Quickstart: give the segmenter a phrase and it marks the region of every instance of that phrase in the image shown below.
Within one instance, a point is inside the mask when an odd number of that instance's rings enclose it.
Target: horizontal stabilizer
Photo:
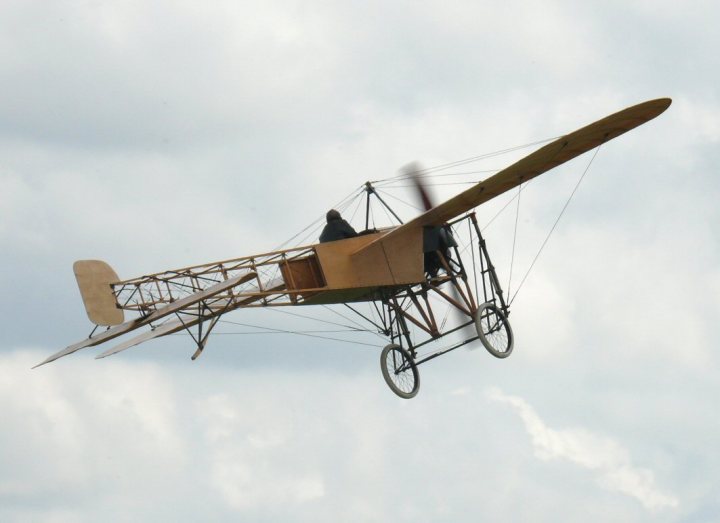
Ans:
[[[179,313],[185,308],[256,278],[256,273],[248,272],[229,279],[173,302],[166,306],[159,308],[149,315],[111,327],[97,336],[84,340],[68,347],[49,357],[44,361],[33,368],[49,363],[83,348],[97,345],[110,340],[143,326],[147,325],[173,313]]]
[[[187,318],[183,318],[183,321],[169,321],[157,327],[150,331],[145,332],[109,349],[95,357],[95,359],[101,359],[118,353],[138,345],[146,341],[157,338],[176,333],[185,329],[189,329],[202,321],[210,320],[217,312],[212,309],[221,310],[229,310],[227,300],[223,300],[211,306],[211,312],[208,316],[200,317],[194,315]],[[245,306],[262,299],[261,295],[244,298],[236,301],[233,308]],[[274,280],[268,284],[268,291],[276,291],[285,287],[283,280]]]
[[[95,359],[100,359],[123,351],[133,347],[143,342],[156,338],[175,333],[195,325],[201,320],[196,319],[189,319],[185,322],[175,321],[168,322],[149,331],[145,332],[109,349],[95,357]]]

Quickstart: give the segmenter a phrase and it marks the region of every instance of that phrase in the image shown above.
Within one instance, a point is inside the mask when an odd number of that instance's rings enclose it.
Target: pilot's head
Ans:
[[[328,223],[334,220],[338,220],[342,219],[340,214],[337,210],[333,209],[332,209],[328,211],[326,215],[326,219]]]

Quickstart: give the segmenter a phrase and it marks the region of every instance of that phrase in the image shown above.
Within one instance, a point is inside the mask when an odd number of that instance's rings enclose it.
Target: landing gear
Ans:
[[[505,358],[509,356],[513,349],[513,333],[510,325],[507,319],[503,313],[495,304],[489,302],[481,305],[478,309],[475,315],[475,325],[479,339],[488,351],[494,356],[498,358]]]
[[[384,379],[392,391],[398,396],[405,399],[413,398],[419,390],[419,378],[418,367],[422,364],[456,349],[479,340],[491,355],[497,358],[506,358],[512,353],[514,338],[512,330],[507,318],[509,311],[494,267],[490,261],[485,242],[474,213],[442,227],[452,227],[462,220],[469,220],[471,241],[476,238],[478,242],[479,257],[473,259],[472,272],[466,271],[459,248],[455,244],[448,249],[436,251],[437,259],[444,270],[442,275],[438,276],[426,266],[425,282],[400,286],[385,292],[376,300],[374,325],[378,332],[388,337],[390,343],[381,352],[381,367]],[[444,319],[433,311],[434,298],[445,302],[460,315],[446,327],[447,313]],[[450,334],[454,335],[449,344],[443,348],[428,351],[419,349]]]
[[[418,392],[420,383],[417,367],[410,353],[403,348],[396,344],[390,344],[385,346],[381,354],[381,368],[384,379],[392,391],[401,398],[408,399],[413,398]]]

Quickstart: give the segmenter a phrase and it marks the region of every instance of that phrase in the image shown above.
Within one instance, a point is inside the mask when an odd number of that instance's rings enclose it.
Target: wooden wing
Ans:
[[[443,203],[429,210],[403,225],[392,230],[380,238],[356,252],[355,256],[363,256],[365,251],[377,247],[377,242],[387,246],[389,239],[395,241],[412,230],[427,226],[438,226],[523,183],[604,143],[656,117],[666,110],[672,102],[670,98],[660,98],[635,105],[613,114],[566,135],[546,145],[503,170]]]

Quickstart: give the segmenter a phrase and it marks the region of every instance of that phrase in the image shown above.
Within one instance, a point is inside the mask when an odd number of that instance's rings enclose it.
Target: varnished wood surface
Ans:
[[[496,174],[401,226],[389,232],[379,240],[388,245],[390,240],[405,234],[408,229],[440,225],[529,180],[649,121],[664,112],[672,102],[669,98],[661,98],[632,106],[595,122],[562,137],[546,145]],[[373,249],[374,244],[364,248]]]
[[[88,317],[95,325],[107,326],[118,325],[124,322],[124,312],[117,307],[116,298],[110,284],[120,280],[115,272],[106,262],[98,260],[79,260],[74,263],[73,269]]]
[[[364,288],[389,285],[408,284],[422,281],[424,276],[421,229],[412,229],[391,244],[373,243],[385,233],[380,232],[343,240],[319,244],[315,248],[326,283],[327,290]],[[374,248],[363,250],[361,249],[372,242]],[[363,254],[359,256],[353,256],[359,249]]]

